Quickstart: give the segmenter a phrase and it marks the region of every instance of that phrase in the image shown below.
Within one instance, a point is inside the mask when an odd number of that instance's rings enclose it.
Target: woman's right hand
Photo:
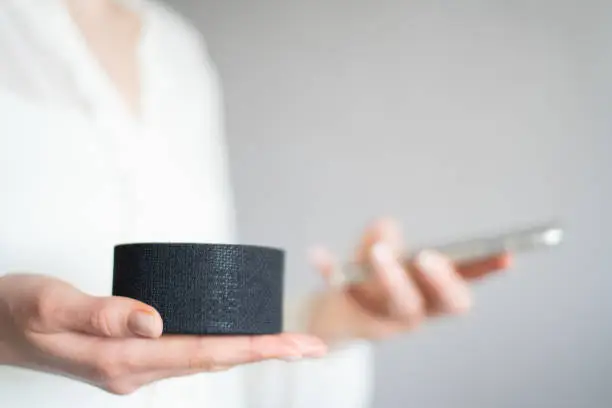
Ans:
[[[288,334],[257,336],[161,336],[163,323],[157,311],[147,305],[131,299],[116,297],[92,297],[59,280],[43,276],[19,274],[0,277],[0,363],[53,373],[86,382],[115,394],[129,394],[144,385],[161,379],[198,373],[225,370],[238,365],[273,359],[295,360],[304,357],[317,357],[326,353],[326,346],[317,338],[300,334]]]

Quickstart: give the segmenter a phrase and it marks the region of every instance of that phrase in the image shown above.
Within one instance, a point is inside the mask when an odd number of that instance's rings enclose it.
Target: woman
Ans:
[[[213,336],[161,336],[162,320],[153,308],[128,299],[107,297],[112,277],[112,247],[119,242],[142,241],[230,242],[234,240],[232,207],[227,174],[217,78],[197,33],[163,5],[142,1],[116,3],[110,0],[4,0],[0,6],[0,94],[2,134],[0,138],[0,298],[0,406],[8,408],[59,407],[209,407],[222,408],[311,406],[345,408],[367,406],[370,396],[370,342],[412,329],[429,315],[462,313],[470,307],[470,294],[465,281],[505,267],[508,258],[500,257],[456,268],[437,253],[422,252],[413,268],[406,270],[396,260],[402,247],[400,233],[391,221],[379,221],[367,229],[357,249],[357,259],[374,267],[375,275],[360,287],[335,285],[333,256],[319,249],[312,260],[330,284],[328,289],[287,306],[287,333],[275,336],[217,338]]]

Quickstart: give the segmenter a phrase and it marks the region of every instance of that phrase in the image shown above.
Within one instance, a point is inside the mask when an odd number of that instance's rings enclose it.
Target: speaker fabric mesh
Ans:
[[[114,250],[113,295],[139,300],[155,308],[160,314],[164,323],[164,334],[239,334],[244,335],[281,333],[283,317],[284,251],[274,248],[245,245],[181,243],[134,243],[117,245]]]

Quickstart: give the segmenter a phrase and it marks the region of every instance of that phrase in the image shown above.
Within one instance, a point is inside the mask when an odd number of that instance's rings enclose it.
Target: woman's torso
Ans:
[[[71,282],[86,292],[98,295],[110,295],[113,246],[121,242],[140,241],[228,241],[232,239],[232,208],[228,189],[216,77],[194,34],[169,12],[157,6],[141,4],[145,26],[140,51],[143,111],[140,118],[133,118],[80,39],[58,0],[33,1],[15,0],[0,5],[0,183],[0,272],[25,271],[52,275]],[[216,407],[243,407],[240,371],[169,380],[126,397],[116,397],[75,381],[40,373],[0,366],[0,404],[4,407],[104,407],[207,406],[214,394]]]

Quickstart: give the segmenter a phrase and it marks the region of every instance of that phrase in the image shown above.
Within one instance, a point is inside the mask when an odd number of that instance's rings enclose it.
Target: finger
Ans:
[[[410,322],[418,322],[422,316],[423,312],[423,299],[417,287],[406,272],[390,247],[385,243],[378,243],[373,247],[371,252],[372,264],[376,279],[381,284],[384,293],[382,297],[386,299],[391,316]]]
[[[333,288],[339,288],[343,286],[344,282],[344,276],[339,269],[337,261],[330,251],[322,247],[313,247],[309,253],[309,258],[312,265],[318,270],[328,287]]]
[[[481,278],[495,272],[509,268],[511,265],[512,259],[510,255],[506,254],[501,254],[499,255],[481,260],[462,263],[458,264],[457,267],[458,273],[465,279],[476,279]]]
[[[120,297],[94,297],[83,294],[80,296],[64,303],[62,310],[63,328],[69,330],[91,334],[96,336],[117,338],[130,337],[138,337],[155,338],[161,336],[163,329],[163,323],[160,315],[155,309],[143,303],[132,299]]]
[[[463,313],[470,309],[471,305],[471,296],[467,285],[460,275],[456,271],[452,263],[445,256],[433,251],[422,251],[416,258],[416,269],[412,275],[419,286],[424,296],[428,311],[433,314],[442,313],[447,313],[458,314]]]
[[[204,337],[180,336],[170,336],[157,340],[114,340],[122,343],[115,343],[107,352],[113,356],[116,368],[107,368],[102,371],[115,372],[113,387],[122,393],[129,393],[147,384],[164,379],[188,376],[206,372],[216,372],[228,370],[236,366],[274,359],[294,361],[304,357],[321,357],[328,349],[323,342],[315,338],[299,334],[282,334],[266,336],[246,336],[229,338],[217,336]]]
[[[369,226],[366,230],[357,249],[356,260],[361,263],[365,263],[369,260],[371,252],[373,246],[380,242],[384,242],[391,250],[395,255],[399,255],[402,251],[404,243],[402,237],[402,232],[398,224],[395,220],[388,218],[384,218],[376,221]]]
[[[238,336],[205,336],[201,337],[185,336],[168,336],[155,340],[135,340],[128,349],[131,361],[143,371],[158,370],[174,370],[178,372],[186,370],[215,371],[238,365],[252,363],[270,359],[278,359],[293,360],[308,357],[319,357],[326,353],[328,347],[319,339],[308,335],[283,333],[278,335]]]

